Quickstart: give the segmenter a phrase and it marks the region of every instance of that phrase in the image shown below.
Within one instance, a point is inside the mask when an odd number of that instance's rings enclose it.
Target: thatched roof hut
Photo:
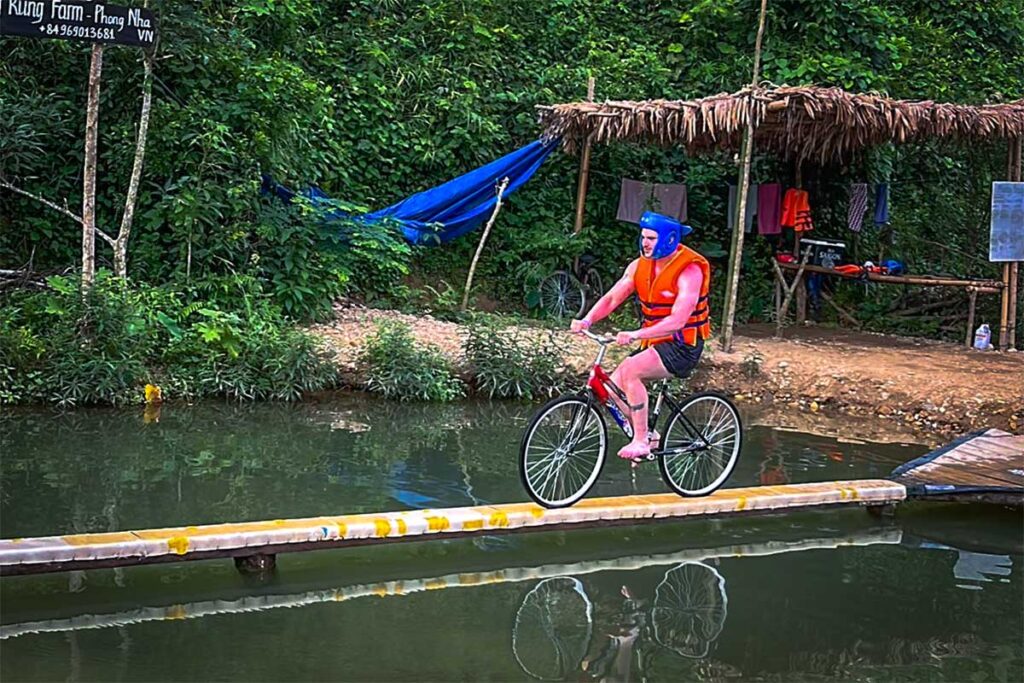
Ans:
[[[773,152],[781,158],[823,163],[840,162],[867,147],[890,142],[899,143],[928,139],[986,140],[1024,137],[1024,99],[1009,103],[974,106],[926,101],[894,100],[875,94],[853,94],[838,88],[804,86],[796,87],[750,88],[688,101],[673,100],[578,102],[538,107],[545,137],[563,136],[563,145],[570,153],[591,134],[593,143],[629,141],[666,146],[683,146],[691,155],[739,148],[743,129],[752,116],[755,130],[754,149]]]

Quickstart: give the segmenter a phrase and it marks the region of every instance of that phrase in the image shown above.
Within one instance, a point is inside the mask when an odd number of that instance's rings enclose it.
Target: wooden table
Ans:
[[[962,279],[927,276],[900,276],[866,272],[857,276],[806,263],[808,253],[805,251],[803,263],[782,263],[772,259],[775,276],[777,335],[780,336],[794,289],[797,293],[797,323],[802,324],[806,317],[805,307],[800,304],[805,300],[805,284],[802,277],[805,272],[818,273],[856,281],[934,287],[951,287],[964,289],[968,292],[969,306],[965,343],[969,348],[972,344],[974,331],[976,294],[1000,294],[1005,286],[1002,281],[987,279]],[[830,296],[822,291],[822,297],[843,319],[858,327],[862,326],[854,316],[837,304]],[[785,272],[795,273],[792,283],[786,281]]]

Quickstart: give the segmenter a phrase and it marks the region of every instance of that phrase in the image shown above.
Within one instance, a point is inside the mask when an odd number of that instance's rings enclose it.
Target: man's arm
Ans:
[[[609,291],[599,299],[581,321],[584,327],[588,327],[606,317],[635,292],[634,276],[638,260],[634,260],[625,270],[622,276]],[[573,331],[578,331],[576,325],[573,325]]]
[[[652,326],[628,333],[634,340],[654,338],[671,334],[679,330],[684,326],[696,307],[700,294],[703,277],[700,267],[696,264],[690,264],[680,275],[677,282],[678,294],[669,315]]]

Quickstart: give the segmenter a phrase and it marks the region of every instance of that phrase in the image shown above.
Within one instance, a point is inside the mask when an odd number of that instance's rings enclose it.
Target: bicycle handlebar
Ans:
[[[607,345],[612,343],[615,341],[615,337],[609,336],[603,336],[597,335],[589,331],[589,329],[582,329],[581,333],[596,342],[602,345]]]

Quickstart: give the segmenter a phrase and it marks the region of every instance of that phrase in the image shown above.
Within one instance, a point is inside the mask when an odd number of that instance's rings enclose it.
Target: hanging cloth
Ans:
[[[687,186],[683,184],[654,184],[652,196],[657,208],[657,212],[685,223],[687,219]]]
[[[747,200],[744,219],[744,232],[748,233],[752,231],[753,220],[758,211],[758,185],[750,184],[748,188]],[[735,223],[736,206],[738,198],[738,186],[734,185],[730,185],[728,189],[727,216],[727,229],[731,232]]]
[[[850,195],[848,213],[848,228],[854,232],[860,232],[862,225],[864,216],[867,210],[868,202],[868,185],[865,183],[855,183],[850,185]]]
[[[874,220],[875,226],[879,227],[889,222],[889,185],[886,183],[881,183],[876,186]]]
[[[644,212],[653,211],[684,222],[687,214],[687,190],[684,184],[653,184],[626,178],[621,180],[619,205],[616,216],[617,220],[639,224],[640,219]]]
[[[781,185],[776,183],[759,184],[757,195],[757,204],[758,232],[762,235],[776,235],[781,233]]]

